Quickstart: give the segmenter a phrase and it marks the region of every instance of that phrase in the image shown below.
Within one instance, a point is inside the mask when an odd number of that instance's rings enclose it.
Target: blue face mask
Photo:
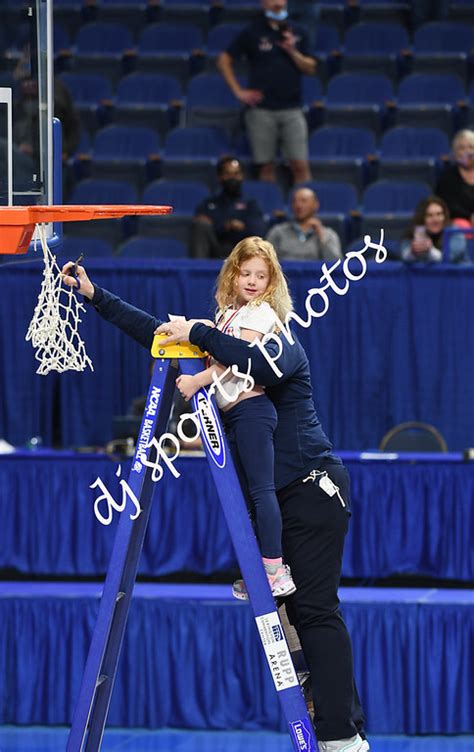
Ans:
[[[282,11],[276,12],[275,12],[268,10],[265,11],[265,15],[267,19],[280,22],[286,20],[288,16],[288,11],[285,9],[280,10]]]

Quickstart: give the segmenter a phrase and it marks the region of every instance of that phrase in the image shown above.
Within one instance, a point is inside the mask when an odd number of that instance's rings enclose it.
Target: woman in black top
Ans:
[[[452,141],[452,150],[455,162],[446,165],[439,179],[435,193],[446,202],[452,219],[456,222],[457,219],[467,220],[470,224],[474,225],[474,130],[465,129],[458,132]]]

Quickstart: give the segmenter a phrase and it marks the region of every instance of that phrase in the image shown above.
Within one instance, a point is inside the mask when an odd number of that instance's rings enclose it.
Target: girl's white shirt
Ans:
[[[277,325],[277,315],[271,306],[266,302],[255,304],[251,302],[239,308],[230,306],[216,315],[216,327],[224,333],[240,339],[242,329],[248,329],[259,333],[263,336],[274,331]],[[229,395],[241,395],[245,383],[242,378],[229,374],[222,383],[225,390]],[[217,389],[215,395],[218,407],[223,408],[232,403],[231,399],[227,401]],[[215,363],[215,359],[210,362]]]

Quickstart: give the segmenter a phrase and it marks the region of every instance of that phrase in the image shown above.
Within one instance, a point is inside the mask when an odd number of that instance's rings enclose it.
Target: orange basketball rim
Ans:
[[[48,206],[30,206],[0,207],[0,254],[21,254],[27,252],[37,224],[56,222],[79,221],[115,218],[131,215],[164,215],[172,212],[172,206],[138,205],[50,205]]]

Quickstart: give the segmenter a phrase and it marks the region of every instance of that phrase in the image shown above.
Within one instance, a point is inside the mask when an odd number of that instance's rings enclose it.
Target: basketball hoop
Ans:
[[[48,246],[45,225],[51,222],[80,221],[123,217],[127,215],[162,215],[171,213],[171,206],[126,205],[57,205],[53,206],[0,207],[0,254],[22,254],[28,251],[33,235],[35,244],[38,238],[43,252],[44,265],[43,278],[37,304],[25,338],[31,341],[36,351],[35,356],[40,364],[36,372],[42,376],[54,370],[61,373],[68,370],[83,371],[88,367],[93,370],[92,363],[86,352],[84,343],[79,335],[78,326],[81,321],[80,313],[86,309],[76,296],[74,289],[63,285],[61,272],[56,261],[56,257]]]

